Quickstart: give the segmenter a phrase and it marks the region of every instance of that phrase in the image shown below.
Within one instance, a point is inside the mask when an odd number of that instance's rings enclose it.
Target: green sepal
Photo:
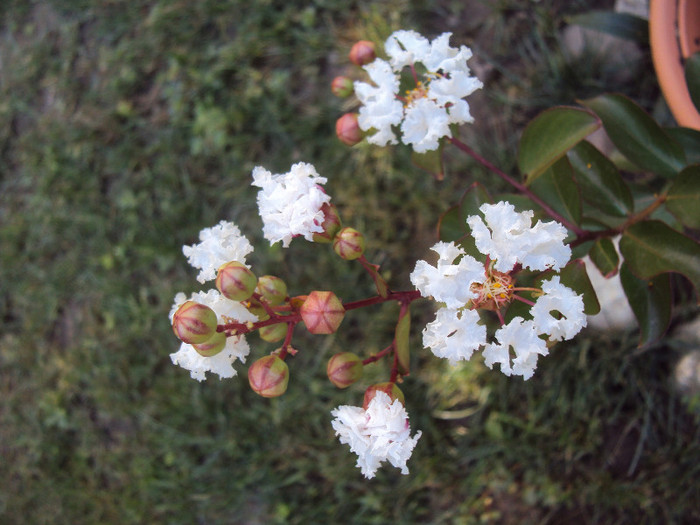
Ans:
[[[409,346],[410,326],[411,322],[410,315],[410,309],[409,305],[402,305],[395,331],[395,337],[394,341],[398,367],[401,374],[405,375],[409,373],[410,367],[410,353]]]
[[[620,94],[605,94],[582,102],[583,105],[589,108],[599,116],[609,137],[622,154],[641,169],[653,172],[668,177],[673,177],[685,166],[686,161],[684,152],[680,145],[667,134],[663,130],[643,109],[630,99]]]
[[[661,338],[668,328],[671,317],[671,292],[670,277],[668,273],[659,275],[650,279],[640,279],[633,274],[625,261],[621,266],[620,271],[621,283],[629,304],[640,326],[640,334],[639,347],[643,346]]]
[[[566,157],[562,157],[547,169],[531,184],[530,189],[547,203],[557,212],[570,221],[576,224],[581,224],[581,197],[579,188],[574,179],[572,167]]]
[[[665,202],[666,207],[673,216],[686,227],[700,229],[700,165],[694,165],[683,170],[674,180],[667,194],[667,198]]]
[[[526,127],[520,140],[517,162],[526,184],[530,184],[540,176],[569,150],[591,133],[601,126],[601,122],[595,115],[588,111],[580,108],[561,106],[545,110],[534,118]]]
[[[589,253],[589,255],[592,261],[606,279],[611,277],[618,273],[619,256],[614,244],[609,238],[605,237],[597,240],[593,245]]]
[[[625,183],[614,163],[587,141],[583,141],[568,152],[568,158],[574,171],[575,178],[580,188],[582,196],[586,202],[607,214],[612,216],[623,217],[634,210],[634,202],[629,188]]]
[[[649,280],[660,274],[671,272],[677,272],[688,278],[695,289],[696,297],[700,304],[700,245],[692,239],[673,229],[663,222],[655,220],[650,220],[637,223],[631,226],[624,232],[620,242],[620,251],[630,271],[640,279]]]

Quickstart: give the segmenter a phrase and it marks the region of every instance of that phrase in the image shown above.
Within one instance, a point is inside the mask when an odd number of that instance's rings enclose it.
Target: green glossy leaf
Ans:
[[[420,153],[412,152],[411,159],[414,164],[424,170],[431,174],[438,180],[443,180],[445,176],[443,157],[444,144],[442,141],[438,149],[424,153]]]
[[[487,190],[482,184],[475,182],[467,189],[460,202],[460,215],[464,223],[466,224],[466,219],[470,216],[479,215],[481,214],[479,210],[480,206],[485,203],[492,203],[493,200]]]
[[[588,315],[594,315],[600,312],[600,305],[598,301],[597,296],[588,276],[584,262],[578,258],[569,262],[560,272],[560,282],[583,296],[584,306],[584,312]]]
[[[405,312],[403,307],[395,330],[395,348],[399,370],[403,374],[407,374],[410,369],[410,353],[409,346],[410,326],[411,322],[409,309],[407,306]]]
[[[617,251],[613,242],[609,238],[605,237],[595,242],[589,253],[590,258],[606,279],[616,274],[618,270],[619,258]]]
[[[674,180],[667,194],[666,207],[674,216],[677,220],[687,227],[696,229],[700,229],[700,165],[695,165],[684,169]]]
[[[634,41],[641,44],[647,44],[649,38],[648,33],[648,23],[645,19],[626,13],[619,13],[611,11],[597,11],[597,10],[569,17],[566,21],[572,25],[578,25],[585,28],[603,32],[624,39]]]
[[[621,176],[619,171],[615,165],[589,142],[583,141],[569,151],[567,155],[573,169],[576,180],[581,190],[581,196],[588,203],[607,214],[620,217],[625,216],[634,209],[634,202],[630,191]]]
[[[640,279],[651,279],[660,274],[668,272],[678,272],[690,280],[696,291],[696,296],[700,303],[700,244],[670,227],[661,221],[650,220],[636,223],[625,231],[620,241],[620,250],[623,257],[630,270]]]
[[[700,163],[700,131],[694,129],[682,127],[674,127],[670,128],[664,128],[664,130],[671,138],[679,143],[684,150],[688,164],[696,164]]]
[[[579,188],[573,178],[573,172],[570,162],[563,156],[551,166],[531,184],[530,189],[565,218],[576,224],[580,224],[581,218],[581,198]]]
[[[606,94],[582,102],[582,104],[594,111],[601,119],[604,127],[611,140],[620,151],[624,155],[641,169],[653,172],[668,177],[672,177],[682,169],[686,163],[684,152],[680,145],[662,130],[660,126],[640,107],[627,97],[617,94]]]
[[[626,262],[621,265],[620,273],[621,283],[632,310],[640,326],[640,336],[639,347],[660,339],[668,328],[671,317],[671,287],[669,274],[663,274],[650,279],[640,279],[632,273]]]
[[[685,61],[685,77],[691,99],[696,108],[700,113],[700,52],[696,52]]]
[[[532,183],[569,150],[591,133],[600,127],[601,123],[596,116],[583,109],[570,107],[556,107],[544,111],[534,118],[525,129],[520,140],[518,156],[518,166],[527,184]]]
[[[458,241],[468,234],[468,227],[462,219],[460,215],[460,210],[458,206],[453,206],[441,215],[438,224],[438,236],[439,240],[447,242],[454,242]]]

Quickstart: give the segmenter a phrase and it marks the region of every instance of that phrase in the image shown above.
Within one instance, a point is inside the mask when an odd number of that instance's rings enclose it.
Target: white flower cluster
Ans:
[[[313,165],[306,163],[298,163],[293,165],[288,173],[275,175],[261,167],[254,168],[252,185],[260,187],[257,200],[260,215],[263,221],[263,236],[272,244],[282,241],[284,247],[288,247],[293,237],[300,235],[312,242],[314,233],[321,233],[324,216],[322,206],[330,202],[331,197],[326,194],[320,185],[325,183],[327,179],[318,175]]]
[[[392,126],[400,126],[403,144],[411,144],[415,152],[422,153],[437,149],[441,137],[452,137],[449,125],[473,122],[468,103],[463,99],[484,85],[475,77],[471,76],[467,61],[472,55],[471,50],[464,45],[457,49],[449,46],[450,33],[444,33],[431,42],[414,31],[401,30],[393,33],[385,42],[385,50],[391,61],[376,59],[363,67],[373,83],[355,82],[354,89],[357,97],[363,105],[359,110],[358,121],[359,127],[365,131],[375,130],[367,141],[381,146],[398,143]],[[411,66],[417,82],[414,89],[400,94],[400,74],[405,66]],[[418,73],[423,71],[422,80],[418,80]]]
[[[199,235],[201,243],[190,246],[183,246],[183,251],[191,266],[201,270],[197,278],[201,283],[215,279],[218,268],[227,262],[237,261],[245,265],[245,258],[254,248],[233,222],[222,221],[215,226],[203,229]],[[189,344],[183,342],[177,352],[170,354],[172,363],[190,371],[191,377],[200,381],[206,379],[205,372],[212,372],[222,378],[229,378],[235,376],[236,372],[232,365],[237,358],[243,363],[249,352],[249,346],[243,336],[227,337],[225,348],[216,355],[209,357],[202,356]],[[254,322],[258,320],[256,316],[252,314],[239,302],[229,300],[213,288],[206,292],[199,292],[192,294],[189,300],[208,306],[215,312],[219,323],[235,321],[243,323],[250,321]],[[173,306],[170,312],[171,324],[177,308],[188,299],[184,293],[178,293],[175,297]]]
[[[402,474],[408,474],[406,463],[422,433],[419,431],[411,438],[408,416],[400,401],[391,399],[385,392],[378,391],[366,409],[353,406],[341,406],[333,410],[331,414],[335,418],[331,424],[342,444],[349,444],[351,451],[358,455],[357,465],[366,478],[373,478],[382,461],[389,461],[393,466],[401,469]]]
[[[231,261],[237,261],[245,265],[245,258],[254,248],[233,222],[221,221],[218,225],[201,230],[199,236],[201,243],[190,246],[183,246],[183,252],[191,266],[201,270],[197,277],[198,282],[203,283],[216,278],[216,272],[221,265]]]
[[[434,300],[445,305],[438,310],[435,320],[428,324],[423,332],[423,344],[437,356],[446,358],[453,364],[460,360],[469,360],[474,352],[482,347],[486,365],[490,367],[497,362],[505,375],[522,375],[526,380],[532,376],[536,367],[538,355],[548,355],[546,341],[539,336],[546,335],[553,341],[570,339],[586,325],[582,297],[560,283],[559,274],[541,284],[543,294],[537,299],[530,311],[532,319],[514,318],[495,332],[495,340],[488,344],[486,330],[477,311],[480,302],[511,294],[509,272],[518,264],[525,268],[541,271],[548,269],[559,270],[567,263],[571,255],[569,247],[564,244],[567,229],[555,222],[532,224],[533,211],[517,213],[510,203],[500,202],[494,205],[484,203],[480,208],[485,220],[478,216],[472,216],[467,219],[478,250],[489,258],[485,266],[452,243],[439,242],[432,249],[440,256],[435,267],[424,261],[418,261],[410,279],[423,296],[432,296]],[[515,356],[511,360],[511,347]]]
[[[183,342],[177,352],[170,354],[172,363],[190,371],[191,378],[201,381],[206,379],[205,372],[210,372],[218,375],[221,379],[236,376],[236,371],[232,365],[236,359],[245,362],[245,358],[249,353],[249,346],[243,335],[227,337],[225,348],[216,355],[209,357],[202,356],[189,344]],[[210,290],[206,292],[195,292],[189,299],[209,307],[215,312],[220,323],[229,322],[233,320],[244,323],[249,321],[254,322],[258,320],[256,316],[247,311],[241,303],[227,299],[216,290]],[[175,312],[179,306],[188,300],[184,293],[177,293],[170,314],[171,323]]]

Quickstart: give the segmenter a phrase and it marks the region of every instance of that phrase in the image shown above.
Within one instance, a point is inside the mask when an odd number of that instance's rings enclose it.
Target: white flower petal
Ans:
[[[486,365],[491,369],[494,363],[499,363],[501,371],[508,376],[512,374],[521,375],[526,380],[533,376],[537,363],[537,355],[548,355],[545,341],[538,337],[538,333],[535,324],[531,321],[525,321],[520,317],[515,317],[506,325],[497,330],[495,336],[497,341],[486,346],[483,353]],[[515,358],[511,361],[510,347],[515,351]]]
[[[436,150],[439,146],[439,140],[443,137],[451,137],[449,117],[446,110],[428,98],[419,98],[405,109],[405,118],[401,126],[403,144],[413,145],[413,150],[418,153]]]
[[[537,299],[530,311],[539,334],[549,334],[551,340],[568,340],[574,337],[587,323],[582,297],[569,288],[561,284],[559,275],[555,275],[549,280],[542,283],[543,295]],[[557,310],[563,317],[559,319],[550,313]]]
[[[440,308],[437,312],[435,320],[427,325],[423,332],[423,346],[429,348],[437,357],[449,359],[450,364],[455,365],[460,360],[469,360],[473,352],[486,343],[486,326],[479,324],[480,316],[475,310],[464,310],[460,311],[447,308]]]
[[[220,266],[228,262],[235,261],[245,264],[245,258],[254,249],[246,237],[242,235],[238,227],[233,222],[221,221],[218,225],[201,230],[199,236],[201,243],[190,246],[183,246],[183,253],[188,259],[190,265],[201,270],[196,279],[202,283],[216,278],[216,272]]]

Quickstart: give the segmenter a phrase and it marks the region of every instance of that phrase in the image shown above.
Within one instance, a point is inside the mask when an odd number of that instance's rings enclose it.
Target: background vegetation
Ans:
[[[340,404],[360,404],[362,384],[340,393],[325,379],[325,362],[335,348],[367,353],[387,346],[396,312],[390,307],[352,314],[336,337],[297,337],[289,393],[271,402],[254,395],[243,378],[199,384],[169,362],[178,345],[166,318],[176,291],[195,291],[194,273],[181,255],[181,245],[195,242],[198,231],[223,219],[234,220],[255,244],[254,266],[287,279],[292,293],[331,288],[347,301],[372,294],[372,284],[357,268],[333,257],[326,248],[299,242],[286,251],[266,248],[249,180],[255,164],[281,173],[297,160],[315,163],[345,220],[368,235],[370,259],[381,263],[395,290],[408,287],[408,271],[434,241],[436,219],[474,179],[495,183],[479,168],[455,156],[445,181],[438,183],[413,165],[403,148],[345,147],[332,135],[334,121],[346,108],[329,94],[330,79],[349,70],[346,52],[359,37],[380,42],[394,29],[414,28],[432,37],[446,30],[475,50],[472,66],[487,87],[471,101],[477,121],[463,138],[506,170],[512,167],[519,130],[539,109],[612,90],[625,92],[664,120],[665,113],[644,46],[632,60],[614,53],[572,52],[561,44],[567,16],[594,7],[611,8],[608,1],[388,1],[90,0],[11,1],[0,3],[0,519],[4,523],[687,523],[699,520],[700,430],[697,414],[671,385],[672,369],[685,347],[673,336],[651,348],[636,350],[636,334],[584,334],[571,344],[560,344],[528,383],[486,370],[477,362],[454,368],[420,350],[420,331],[431,312],[414,311],[414,370],[404,387],[413,428],[424,431],[405,476],[388,467],[369,483],[361,477],[353,455],[332,436],[330,409]],[[252,355],[261,356],[274,347],[251,336]],[[679,322],[691,318],[693,312],[680,312]]]

